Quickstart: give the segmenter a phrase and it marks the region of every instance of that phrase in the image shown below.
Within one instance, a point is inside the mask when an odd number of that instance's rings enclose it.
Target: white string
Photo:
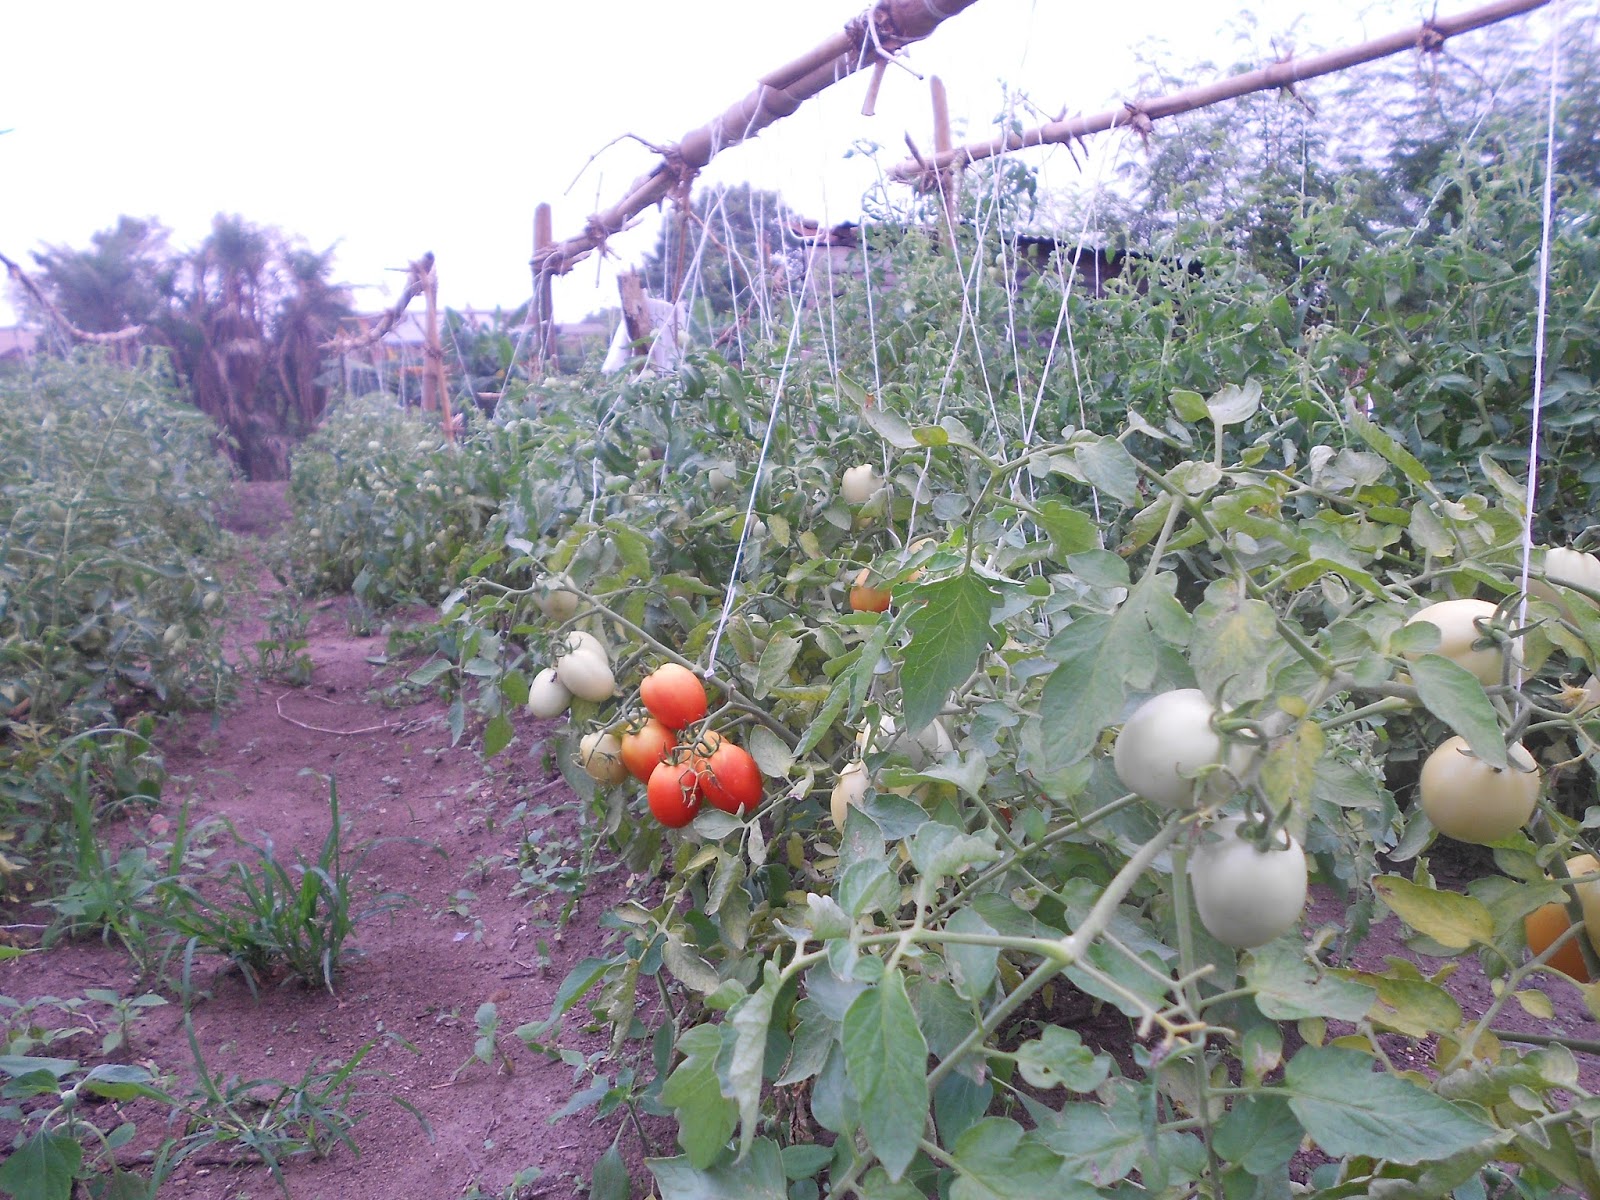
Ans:
[[[706,674],[709,679],[716,679],[716,660],[721,638],[732,612],[738,589],[739,574],[752,526],[756,502],[761,486],[773,435],[782,406],[787,375],[795,357],[802,324],[805,295],[812,282],[812,273],[809,264],[802,277],[799,293],[792,302],[791,321],[788,342],[774,393],[772,407],[753,474],[750,493],[721,611],[708,652]]]
[[[1550,68],[1542,206],[1542,220],[1538,283],[1529,457],[1525,504],[1520,583],[1519,626],[1526,624],[1527,596],[1533,540],[1533,520],[1536,509],[1541,431],[1543,381],[1545,363],[1550,251],[1553,223],[1556,121],[1559,84],[1562,5],[1559,0],[1555,9]],[[1521,665],[1518,659],[1514,681],[1519,687],[1522,679]]]

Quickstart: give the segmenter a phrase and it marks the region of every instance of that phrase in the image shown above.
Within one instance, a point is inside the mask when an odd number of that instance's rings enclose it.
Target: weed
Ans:
[[[307,650],[310,615],[304,608],[300,594],[288,587],[277,593],[278,598],[267,613],[268,636],[255,642],[256,668],[261,676],[297,686],[310,682],[315,664]]]
[[[369,841],[349,852],[345,846],[336,785],[329,780],[330,828],[315,862],[298,855],[293,865],[280,861],[271,838],[255,844],[233,836],[255,856],[253,866],[240,861],[229,863],[222,876],[230,891],[220,900],[210,900],[186,880],[169,882],[171,904],[165,919],[169,929],[185,946],[186,961],[198,949],[223,954],[239,967],[254,994],[263,975],[277,966],[307,984],[322,984],[332,993],[348,939],[359,920],[400,907],[410,899],[400,892],[384,892],[368,907],[359,911],[353,908],[355,875],[366,855],[381,842]]]

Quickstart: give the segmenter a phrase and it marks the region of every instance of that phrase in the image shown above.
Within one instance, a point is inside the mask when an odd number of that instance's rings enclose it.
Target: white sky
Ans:
[[[869,0],[621,0],[423,5],[405,0],[282,0],[274,4],[14,0],[4,6],[5,57],[0,83],[0,181],[0,251],[30,266],[29,252],[51,243],[80,247],[123,214],[159,218],[182,248],[201,242],[218,211],[300,235],[316,249],[338,242],[336,278],[358,287],[358,306],[375,310],[397,294],[402,276],[387,271],[431,248],[438,258],[443,303],[451,307],[517,305],[528,295],[533,207],[552,203],[557,239],[578,232],[588,212],[613,202],[654,159],[638,144],[622,143],[585,162],[619,134],[667,144],[743,97],[758,77],[807,51],[865,8]],[[1075,0],[980,0],[909,51],[910,66],[945,79],[958,132],[987,136],[1007,82],[1048,112],[1094,112],[1134,97],[1141,61],[1161,38],[1164,60],[1185,68],[1209,61],[1260,63],[1286,47],[1305,53],[1409,27],[1433,10],[1433,0],[1255,0],[1258,26],[1241,47],[1229,27],[1241,7],[1218,0],[1149,0],[1126,7]],[[797,209],[824,221],[853,218],[875,168],[845,153],[858,138],[880,142],[885,166],[905,158],[903,135],[931,145],[927,85],[891,67],[874,118],[860,117],[866,74],[837,86],[749,143],[723,153],[702,180],[744,180],[779,191]],[[556,285],[557,317],[566,321],[615,302],[615,284],[589,260]],[[636,262],[654,243],[654,221],[611,241],[623,261]],[[1045,183],[1069,184],[1077,171],[1063,154],[1046,162]],[[0,288],[0,326],[16,318]],[[1106,153],[1139,153],[1100,136]],[[1476,0],[1442,4],[1446,14],[1474,7]]]

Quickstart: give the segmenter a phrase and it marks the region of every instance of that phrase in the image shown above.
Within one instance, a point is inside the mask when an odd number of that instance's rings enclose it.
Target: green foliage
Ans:
[[[1523,916],[1561,893],[1544,873],[1586,842],[1600,724],[1569,709],[1562,683],[1600,662],[1600,597],[1566,587],[1490,630],[1521,651],[1524,676],[1485,686],[1399,628],[1427,600],[1476,594],[1518,612],[1539,209],[1535,159],[1497,133],[1428,180],[1450,206],[1414,194],[1382,210],[1362,180],[1306,188],[1215,141],[1226,196],[1198,170],[1186,178],[1218,210],[1179,202],[1098,294],[1046,271],[1019,280],[1014,228],[935,240],[914,229],[868,231],[874,278],[800,310],[800,330],[748,330],[742,360],[698,353],[673,378],[548,379],[471,431],[447,469],[482,484],[420,502],[384,477],[397,528],[452,532],[448,567],[388,566],[388,595],[446,595],[412,685],[446,692],[454,737],[480,732],[490,756],[514,747],[529,682],[573,629],[607,643],[619,695],[573,706],[560,757],[595,829],[627,868],[653,881],[604,919],[610,941],[569,973],[546,1019],[515,1031],[537,1053],[578,1013],[610,1034],[605,1057],[565,1052],[582,1084],[566,1110],[631,1108],[676,1120],[676,1152],[646,1160],[663,1196],[1269,1194],[1481,1195],[1514,1162],[1527,1195],[1594,1190],[1592,1106],[1568,1047],[1521,1048],[1496,1020],[1510,997],[1571,985],[1525,949]],[[642,674],[676,656],[705,670],[715,729],[747,745],[768,779],[753,821],[707,810],[681,832],[652,823],[632,783],[606,790],[569,765],[578,737],[632,716]],[[1599,478],[1582,438],[1600,382],[1592,282],[1600,231],[1593,193],[1570,190],[1555,232],[1544,493],[1535,541],[1571,544],[1592,517]],[[1208,818],[1248,815],[1262,837],[1294,836],[1342,913],[1263,945],[1236,951],[1208,932],[1190,895],[1185,866]],[[1519,738],[1554,765],[1537,823],[1494,847],[1497,869],[1452,893],[1430,869],[1448,850],[1410,800],[1417,762],[1454,730],[1492,764]],[[1205,774],[1203,813],[1170,812],[1125,791],[1111,754],[1119,724],[1150,694],[1196,687],[1221,710],[1210,729],[1229,749]],[[1474,959],[1495,984],[1488,1010],[1466,1013],[1443,976],[1401,959],[1359,972],[1343,957],[1381,912],[1399,916],[1418,955]],[[350,461],[391,461],[397,477],[444,469],[398,425]],[[888,613],[851,612],[849,586],[861,569],[894,595]],[[842,471],[872,463],[885,486],[859,505],[841,497]],[[829,793],[856,762],[870,783],[837,827]],[[316,564],[329,581],[368,562],[361,539]],[[1027,181],[998,174],[995,213],[1027,211]],[[571,616],[550,604],[548,577],[560,573],[580,600]],[[454,495],[483,497],[481,525],[456,511]],[[326,505],[338,494],[331,456],[315,494]],[[1312,1170],[1295,1157],[1305,1144],[1328,1160]]]

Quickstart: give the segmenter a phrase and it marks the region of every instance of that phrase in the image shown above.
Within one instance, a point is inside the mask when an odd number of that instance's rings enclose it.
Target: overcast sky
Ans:
[[[580,231],[586,213],[613,202],[654,159],[632,141],[602,149],[624,133],[666,144],[743,97],[758,77],[807,51],[867,6],[867,0],[624,0],[420,5],[402,0],[282,0],[274,4],[50,2],[5,4],[5,58],[0,81],[0,179],[0,252],[21,261],[46,244],[80,247],[123,214],[155,217],[173,230],[176,246],[197,245],[219,211],[299,235],[315,249],[338,243],[336,278],[356,286],[358,306],[379,309],[398,293],[403,263],[430,248],[437,255],[443,303],[451,307],[516,305],[528,296],[533,207],[551,202],[557,238]],[[1258,0],[1258,25],[1239,42],[1233,0],[1148,0],[1127,6],[1068,0],[980,0],[908,52],[908,65],[945,79],[957,128],[984,137],[1005,104],[1002,80],[1049,114],[1098,111],[1130,98],[1152,52],[1181,69],[1211,61],[1228,64],[1355,42],[1414,24],[1434,9],[1433,0]],[[860,138],[884,145],[884,165],[904,158],[904,135],[931,144],[927,84],[891,68],[873,119],[860,117],[866,75],[840,84],[758,138],[719,157],[702,180],[743,180],[780,191],[795,208],[827,222],[853,218],[876,171],[869,159],[845,155]],[[616,301],[613,279],[588,261],[556,285],[557,317],[567,321]],[[653,245],[653,221],[611,242],[621,259],[634,262]],[[1043,159],[1046,183],[1068,184],[1078,171],[1064,156]],[[1130,148],[1101,135],[1104,154],[1138,154]],[[1473,7],[1477,0],[1443,1],[1445,14]],[[0,326],[16,319],[0,288]]]

